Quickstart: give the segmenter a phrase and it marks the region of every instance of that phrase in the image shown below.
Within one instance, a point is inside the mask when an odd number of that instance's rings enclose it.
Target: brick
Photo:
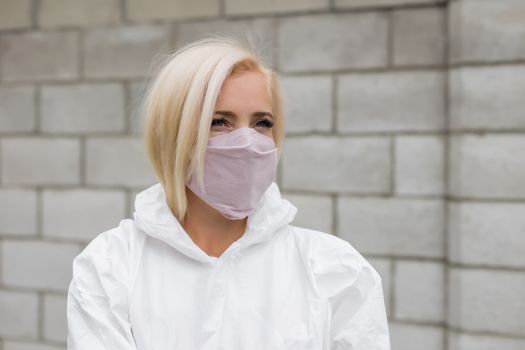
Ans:
[[[452,63],[467,62],[489,62],[503,60],[521,59],[525,58],[525,13],[525,3],[521,0],[506,0],[504,1],[458,1],[451,2],[449,10],[450,54],[449,58]]]
[[[4,240],[3,245],[2,258],[3,274],[2,278],[5,285],[17,287],[24,287],[62,291],[67,290],[68,285],[72,277],[72,262],[75,256],[80,252],[77,244],[55,243],[40,241],[25,241]]]
[[[43,232],[44,236],[86,241],[90,241],[99,233],[115,226],[126,214],[126,194],[122,191],[75,189],[73,190],[44,190],[42,199],[43,207]]]
[[[338,111],[337,120],[338,130],[345,132],[372,132],[385,131],[389,132],[408,131],[438,131],[444,129],[445,114],[444,77],[443,72],[427,71],[418,72],[410,71],[405,72],[397,71],[360,74],[347,74],[339,76],[339,87],[337,97]]]
[[[500,349],[511,350],[523,350],[525,347],[525,339],[507,338],[498,336],[477,334],[473,335],[467,334],[455,333],[451,332],[449,335],[448,350],[496,350]]]
[[[76,133],[105,132],[120,132],[125,131],[124,96],[124,87],[119,84],[90,84],[46,86],[42,88],[41,97],[42,131],[47,132]]]
[[[78,140],[62,138],[49,139],[36,137],[14,137],[12,138],[6,138],[1,141],[2,178],[4,184],[26,184],[30,185],[53,184],[78,184],[80,180],[79,168],[80,162],[80,146]]]
[[[450,187],[450,192],[455,196],[475,198],[494,198],[521,199],[525,198],[525,183],[523,179],[525,175],[525,136],[516,134],[494,135],[483,135],[485,136],[471,135],[462,136],[456,135],[450,137],[450,165],[449,169]]]
[[[6,340],[5,342],[4,340],[4,345],[3,350],[64,350],[64,347],[59,346],[45,345],[41,343],[31,342],[26,342]]]
[[[17,292],[4,290],[0,290],[0,314],[0,336],[5,337],[19,337],[36,338],[38,334],[38,304],[37,295],[33,293]]]
[[[384,193],[390,191],[390,171],[391,165],[389,140],[381,137],[362,137],[356,138],[310,136],[306,137],[288,137],[285,142],[281,159],[283,189],[290,190],[309,190],[317,192],[321,191],[337,193],[343,192],[364,193]]]
[[[456,203],[449,203],[449,246],[450,260],[456,263],[525,268],[525,237],[522,232],[525,225],[525,205],[520,203],[482,203],[468,202]]]
[[[113,138],[94,137],[87,140],[86,155],[86,178],[88,184],[101,185],[139,187],[150,185],[157,182],[153,169],[148,160],[145,146],[142,139],[129,137]]]
[[[296,16],[282,19],[278,28],[278,58],[281,71],[292,72],[314,70],[324,70],[383,67],[387,65],[387,18],[385,13],[349,13],[334,15],[335,14]],[[347,33],[344,35],[334,35],[334,33]]]
[[[442,8],[426,8],[420,9],[397,10],[392,13],[393,27],[393,64],[398,66],[405,65],[437,65],[445,63],[445,47],[446,39],[444,25],[445,24],[444,11]]]
[[[396,264],[395,299],[395,320],[404,320],[438,322],[444,321],[445,268],[443,264],[438,262],[422,261],[406,261],[398,260]]]
[[[35,191],[22,189],[0,189],[0,213],[0,221],[2,224],[0,230],[0,234],[9,234],[22,236],[31,235],[36,235],[37,231],[37,196]]]
[[[243,44],[255,50],[269,64],[273,64],[273,59],[275,44],[274,40],[275,34],[275,20],[266,18],[257,18],[248,20],[213,20],[184,22],[176,24],[175,31],[175,41],[178,47],[206,37],[215,36],[224,36],[231,37],[238,40]]]
[[[280,13],[285,12],[292,12],[325,9],[329,8],[329,0],[306,0],[272,1],[264,2],[266,1],[248,0],[225,0],[225,11],[227,15],[254,14]]]
[[[94,26],[111,24],[115,24],[119,22],[121,17],[119,0],[42,0],[39,2],[38,23],[40,27],[81,26]]]
[[[333,209],[332,200],[330,196],[295,194],[283,192],[283,198],[288,200],[297,207],[298,211],[294,220],[294,225],[329,233],[333,232]]]
[[[5,87],[0,87],[0,132],[31,132],[35,130],[36,119],[35,110],[35,91],[34,87],[28,86],[21,86]]]
[[[141,25],[116,28],[103,28],[93,29],[85,32],[83,48],[84,66],[84,75],[89,78],[134,78],[147,76],[154,57],[160,54],[162,50],[167,49],[169,34],[168,26],[163,25],[153,26]]]
[[[490,332],[503,333],[509,335],[523,335],[525,331],[525,303],[523,303],[523,290],[525,290],[525,273],[516,271],[507,271],[451,268],[449,272],[449,324],[467,331]]]
[[[30,32],[6,34],[0,37],[0,75],[3,81],[17,81],[70,80],[78,77],[79,62],[78,51],[78,33],[70,31],[56,31],[36,32]]]
[[[396,322],[390,322],[389,326],[392,349],[413,350],[418,350],[422,349],[422,344],[424,344],[424,350],[441,350],[445,349],[444,345],[445,343],[445,335],[442,327],[425,325],[407,324]]]
[[[298,77],[285,77],[281,80],[285,107],[286,125],[287,132],[329,132],[332,127],[333,111],[332,102],[332,79],[328,76],[302,76]]]
[[[337,211],[339,235],[350,242],[360,251],[367,254],[380,254],[397,256],[424,257],[439,258],[444,256],[444,243],[443,239],[444,225],[444,204],[442,200],[382,198],[362,198],[340,197]]]
[[[392,316],[391,294],[392,296],[391,285],[391,278],[392,280],[391,271],[392,262],[388,259],[374,258],[367,257],[367,260],[374,268],[379,274],[382,280],[382,284],[384,300],[387,314],[388,319]]]
[[[31,27],[31,8],[32,0],[19,0],[15,1],[9,0],[0,0],[0,7],[3,11],[0,11],[0,29],[4,29],[25,28]]]
[[[427,4],[444,2],[446,0],[335,0],[335,4],[336,8],[366,8],[387,7],[408,5]]]
[[[127,107],[129,117],[130,131],[133,136],[142,136],[144,131],[144,127],[142,106],[147,90],[147,83],[143,81],[134,81],[127,85],[129,98],[129,103]]]
[[[206,17],[214,17],[219,15],[219,2],[212,0],[198,0],[194,1],[176,0],[151,0],[147,2],[140,0],[127,0],[127,18],[136,21],[159,19],[180,19]]]
[[[525,114],[522,104],[523,97],[525,93],[525,65],[510,65],[508,66],[486,67],[466,67],[458,69],[452,69],[449,76],[450,114],[450,128],[456,130],[461,129],[465,130],[480,129],[486,130],[525,129]]]
[[[412,135],[410,136],[398,136],[395,140],[395,190],[397,194],[420,195],[440,195],[444,193],[444,155],[445,143],[442,137],[436,136],[424,136]]]
[[[67,305],[67,296],[48,294],[44,296],[44,304],[43,331],[44,339],[51,341],[61,342],[65,343],[67,340],[67,321],[66,317]]]

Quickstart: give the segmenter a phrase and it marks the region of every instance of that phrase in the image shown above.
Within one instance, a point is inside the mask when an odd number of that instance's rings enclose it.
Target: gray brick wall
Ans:
[[[66,349],[65,301],[73,257],[97,234],[118,224],[119,219],[131,217],[136,193],[156,181],[140,139],[142,123],[137,109],[153,62],[165,51],[212,33],[250,39],[281,74],[287,113],[287,136],[277,178],[284,195],[299,208],[296,225],[317,229],[347,239],[368,258],[382,276],[393,350],[430,350],[525,349],[525,36],[525,1],[519,0],[295,0],[276,2],[236,0],[0,0],[0,350],[51,350]]]

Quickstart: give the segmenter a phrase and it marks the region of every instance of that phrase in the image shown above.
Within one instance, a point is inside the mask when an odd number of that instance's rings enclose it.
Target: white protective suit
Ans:
[[[350,243],[331,234],[290,225],[297,212],[296,207],[281,196],[278,186],[274,181],[248,219],[246,232],[219,257],[209,256],[193,242],[166,204],[164,190],[159,182],[136,195],[134,218],[121,220],[119,225],[97,235],[73,261],[73,277],[69,286],[67,302],[68,350],[285,350],[387,350],[391,348],[380,275]]]

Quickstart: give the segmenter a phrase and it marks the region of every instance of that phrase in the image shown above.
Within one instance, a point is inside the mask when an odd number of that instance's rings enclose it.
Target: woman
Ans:
[[[346,241],[331,234],[291,225],[298,208],[282,197],[274,179],[284,137],[284,121],[277,75],[256,55],[233,40],[225,39],[206,39],[187,45],[168,57],[155,75],[145,101],[145,138],[149,156],[160,182],[136,195],[134,218],[121,220],[118,226],[99,234],[73,261],[73,278],[69,286],[67,309],[68,331],[68,349],[154,350],[181,349],[302,349],[390,349],[389,336],[380,277],[367,261]]]

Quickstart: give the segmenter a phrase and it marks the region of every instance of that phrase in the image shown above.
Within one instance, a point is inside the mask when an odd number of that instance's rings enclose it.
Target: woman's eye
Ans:
[[[273,127],[273,122],[267,119],[263,119],[259,121],[258,121],[256,125],[264,127],[269,128]]]
[[[268,128],[268,129],[273,127],[273,123],[271,120],[267,119],[260,119],[256,124],[256,126],[261,127]],[[214,118],[216,119],[212,119],[211,126],[227,126],[229,121],[224,118]]]
[[[217,119],[213,119],[211,125],[214,126],[220,126],[225,125],[226,121],[227,122],[225,118],[215,118]]]

